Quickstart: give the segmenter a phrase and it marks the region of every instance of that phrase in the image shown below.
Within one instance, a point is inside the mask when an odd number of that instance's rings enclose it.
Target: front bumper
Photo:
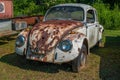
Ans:
[[[27,48],[29,49],[23,48],[25,47],[21,48],[17,48],[16,46],[16,53],[20,55],[21,55],[25,54],[27,59],[29,59],[39,61],[45,62],[56,63],[62,63],[69,62],[73,60],[77,57],[79,53],[78,48],[79,47],[77,43],[73,41],[72,44],[73,42],[73,47],[70,51],[66,52],[62,51],[58,48],[57,47],[52,49],[51,51],[46,53],[47,54],[41,54],[33,53],[30,49],[30,47]]]

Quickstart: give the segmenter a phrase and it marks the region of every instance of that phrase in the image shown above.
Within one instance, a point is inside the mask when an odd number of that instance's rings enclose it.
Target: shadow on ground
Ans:
[[[119,80],[120,78],[120,36],[117,37],[107,36],[106,36],[105,40],[106,38],[105,47],[103,48],[99,48],[95,47],[91,49],[91,53],[95,53],[93,54],[100,56],[101,60],[100,58],[100,64],[99,73],[101,80]],[[40,71],[48,73],[56,73],[60,71],[58,70],[62,70],[67,72],[71,72],[71,68],[70,65],[66,64],[59,65],[57,64],[45,63],[33,61],[29,61],[22,57],[18,56],[14,53],[10,53],[10,54],[5,55],[0,58],[0,62],[6,63],[10,65],[18,67],[24,69],[29,70]]]
[[[114,37],[110,36],[106,36],[105,41],[106,41],[104,45],[106,47],[102,48],[99,48],[95,47],[91,49],[91,52],[96,54],[94,55],[99,55],[100,57],[100,67],[99,74],[101,79],[104,80],[119,80],[120,78],[120,36]]]
[[[11,41],[16,39],[17,34],[13,34],[13,35],[6,36],[4,37],[0,37],[0,45],[3,45],[8,43],[8,41]]]
[[[66,64],[58,64],[46,63],[35,61],[30,60],[26,60],[25,57],[16,55],[15,53],[11,53],[9,54],[8,54],[4,56],[3,55],[0,59],[0,62],[3,62],[13,66],[17,66],[17,67],[28,70],[40,71],[50,73],[55,73],[59,72],[59,70],[67,71],[67,72],[71,71],[70,68],[71,70],[70,65]]]

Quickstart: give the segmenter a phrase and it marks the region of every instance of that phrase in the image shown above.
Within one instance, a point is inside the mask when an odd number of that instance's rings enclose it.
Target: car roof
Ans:
[[[91,6],[86,4],[76,3],[68,3],[64,4],[60,4],[53,7],[65,6],[72,6],[81,7],[86,10],[86,9],[90,8],[95,9]]]

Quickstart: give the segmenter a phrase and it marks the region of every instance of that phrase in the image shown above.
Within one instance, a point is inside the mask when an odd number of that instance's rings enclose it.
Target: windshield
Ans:
[[[46,19],[46,21],[49,20],[72,20],[83,21],[84,19],[84,10],[80,7],[66,6],[62,6],[58,7],[54,7],[50,9],[46,15],[45,21]]]

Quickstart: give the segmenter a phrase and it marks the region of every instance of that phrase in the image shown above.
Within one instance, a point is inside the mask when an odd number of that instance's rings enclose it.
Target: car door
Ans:
[[[90,48],[94,46],[97,42],[98,30],[97,24],[98,24],[96,20],[96,18],[95,11],[93,9],[89,9],[87,12],[86,16],[87,28],[87,39],[88,37],[89,46]]]

